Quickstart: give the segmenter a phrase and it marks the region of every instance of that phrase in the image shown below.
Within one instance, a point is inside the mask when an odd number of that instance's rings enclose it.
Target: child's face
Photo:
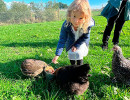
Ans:
[[[84,14],[82,12],[78,11],[75,11],[71,12],[71,22],[74,28],[78,28],[79,25],[83,24],[85,19],[84,18]]]

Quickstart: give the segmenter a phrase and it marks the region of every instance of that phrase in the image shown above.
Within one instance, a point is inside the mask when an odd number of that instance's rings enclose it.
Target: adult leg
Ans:
[[[114,23],[117,17],[117,15],[116,15],[112,17],[108,20],[108,22],[104,32],[102,41],[103,43],[102,47],[103,49],[107,49],[108,45],[108,41],[112,30],[114,26]]]
[[[125,6],[126,2],[122,2],[121,6],[119,11],[118,18],[116,21],[116,23],[114,32],[114,36],[112,41],[114,45],[118,45],[119,41],[119,37],[123,26],[125,22],[124,17],[125,10]]]
[[[125,21],[117,21],[115,27],[113,40],[112,41],[114,45],[118,45],[119,41],[119,37],[123,26]]]
[[[77,60],[77,65],[83,65],[83,59],[79,60]]]

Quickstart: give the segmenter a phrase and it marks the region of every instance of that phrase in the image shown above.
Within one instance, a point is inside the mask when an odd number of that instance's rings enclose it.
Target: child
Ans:
[[[108,48],[108,41],[112,30],[114,26],[114,22],[115,23],[115,27],[113,40],[112,41],[114,45],[118,45],[119,41],[119,37],[121,32],[121,30],[125,22],[125,21],[130,20],[130,0],[109,0],[107,5],[106,5],[101,13],[101,15],[107,18],[108,22],[104,32],[102,42],[103,42],[102,47],[103,51],[104,50]]]
[[[71,65],[76,65],[76,61],[77,61],[77,65],[82,65],[83,63],[83,57],[87,55],[88,51],[89,42],[90,38],[90,31],[92,26],[94,26],[94,21],[91,17],[91,10],[89,4],[87,0],[74,0],[70,6],[69,7],[67,11],[67,18],[63,24],[61,30],[60,34],[60,38],[57,47],[55,55],[56,54],[52,61],[53,63],[57,63],[57,60],[61,54],[63,50],[64,46],[66,46],[66,50],[68,53],[68,57],[70,60]]]

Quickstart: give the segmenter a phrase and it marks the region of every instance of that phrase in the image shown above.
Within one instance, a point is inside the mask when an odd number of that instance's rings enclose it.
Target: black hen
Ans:
[[[114,54],[113,53],[112,66],[112,72],[114,73],[116,81],[117,80],[118,82],[118,80],[123,82],[124,83],[128,85],[130,85],[130,60],[127,59],[123,56],[121,48],[119,46],[115,45],[113,48]]]
[[[79,95],[84,93],[87,89],[89,87],[89,83],[88,78],[90,75],[88,75],[88,73],[90,69],[89,64],[85,64],[83,65],[73,65],[69,66],[61,67],[60,68],[56,70],[54,74],[55,74],[57,83],[59,84],[61,88],[67,91],[68,93],[73,94]]]

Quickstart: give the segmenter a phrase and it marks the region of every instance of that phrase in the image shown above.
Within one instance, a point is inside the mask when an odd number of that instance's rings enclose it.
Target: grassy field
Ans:
[[[46,80],[40,76],[38,79],[25,77],[21,72],[20,69],[21,62],[26,59],[30,58],[42,60],[49,64],[55,55],[55,51],[57,44],[59,36],[60,29],[63,21],[58,21],[56,22],[50,22],[30,24],[12,25],[4,26],[0,26],[0,82],[0,100],[66,100],[66,95],[63,91],[59,89],[55,82],[56,81],[50,82]],[[110,50],[113,46],[112,42],[113,34],[113,30],[109,42],[109,46],[108,50],[104,51],[101,49],[102,39],[103,32],[107,23],[106,18],[99,16],[93,16],[96,22],[96,26],[92,28],[91,33],[89,51],[88,56],[84,58],[84,63],[89,63],[91,67],[91,72],[89,73],[93,75],[89,78],[90,85],[87,91],[83,95],[79,96],[75,96],[75,100],[130,100],[130,89],[124,85],[120,83],[114,84],[110,81],[113,76],[112,69],[111,70],[112,62],[112,58],[113,52]],[[124,26],[120,37],[120,41],[119,46],[123,49],[123,54],[126,58],[130,58],[130,21],[127,21]],[[58,60],[59,64],[50,64],[55,68],[62,67],[60,66],[70,65],[69,61],[66,55],[67,53],[64,51]]]

